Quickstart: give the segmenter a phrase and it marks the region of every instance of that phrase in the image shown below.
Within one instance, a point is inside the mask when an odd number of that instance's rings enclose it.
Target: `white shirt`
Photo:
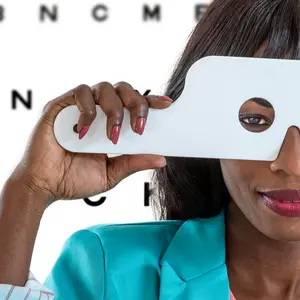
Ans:
[[[24,287],[15,286],[7,284],[0,284],[0,300],[52,300],[56,297],[55,296],[52,291],[51,291],[44,286],[36,280],[36,279],[30,271],[29,275],[26,283]]]

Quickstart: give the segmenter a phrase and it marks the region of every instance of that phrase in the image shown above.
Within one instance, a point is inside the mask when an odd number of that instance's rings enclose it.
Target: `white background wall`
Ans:
[[[93,1],[89,0],[73,1],[69,0],[43,1],[6,0],[1,2],[5,9],[5,19],[0,24],[0,95],[1,111],[0,126],[1,130],[0,183],[2,185],[22,155],[28,137],[45,103],[81,83],[92,84],[103,81],[115,83],[119,81],[128,81],[141,92],[150,88],[154,94],[162,94],[172,69],[184,46],[191,31],[196,24],[194,7],[198,4],[207,4],[209,0],[194,1],[190,0],[161,0],[156,2],[136,0],[119,0]],[[149,171],[138,173],[123,181],[114,189],[104,194],[107,198],[106,202],[99,207],[89,207],[82,201],[60,201],[51,206],[46,212],[42,220],[34,251],[31,269],[39,280],[43,282],[60,252],[64,241],[74,232],[80,229],[100,223],[117,223],[140,222],[154,220],[152,208],[144,206],[144,198],[143,183],[149,179]],[[33,109],[29,110],[19,104],[17,110],[11,109],[11,92],[14,88],[25,95],[30,88],[33,92]],[[39,8],[42,4],[58,6],[58,23],[48,20],[42,24],[39,20]],[[145,23],[142,18],[143,3],[151,6],[161,4],[162,18],[160,22],[153,20]],[[109,20],[101,23],[95,21],[91,16],[92,8],[98,4],[105,4],[109,10]],[[90,199],[98,199],[99,195]]]

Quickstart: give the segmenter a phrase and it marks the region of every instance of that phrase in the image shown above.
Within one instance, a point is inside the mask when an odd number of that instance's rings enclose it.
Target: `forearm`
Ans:
[[[25,284],[28,274],[35,241],[41,218],[46,206],[46,202],[41,195],[38,194],[26,184],[22,178],[11,177],[5,184],[0,196],[0,284],[9,284],[21,286]]]

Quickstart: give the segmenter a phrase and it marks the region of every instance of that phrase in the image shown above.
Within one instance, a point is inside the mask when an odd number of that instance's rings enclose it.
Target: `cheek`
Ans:
[[[233,160],[221,160],[221,167],[225,183],[229,192],[234,200],[240,199],[240,196],[248,194],[253,192],[254,188],[254,174],[255,166],[254,166],[256,162],[245,161]]]

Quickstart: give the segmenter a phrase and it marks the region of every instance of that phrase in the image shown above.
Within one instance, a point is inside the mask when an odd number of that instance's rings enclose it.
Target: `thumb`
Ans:
[[[109,186],[113,187],[123,179],[139,171],[147,170],[151,169],[162,168],[166,165],[166,159],[164,156],[156,155],[121,155],[121,156],[110,158],[108,159],[107,174],[107,178]]]

